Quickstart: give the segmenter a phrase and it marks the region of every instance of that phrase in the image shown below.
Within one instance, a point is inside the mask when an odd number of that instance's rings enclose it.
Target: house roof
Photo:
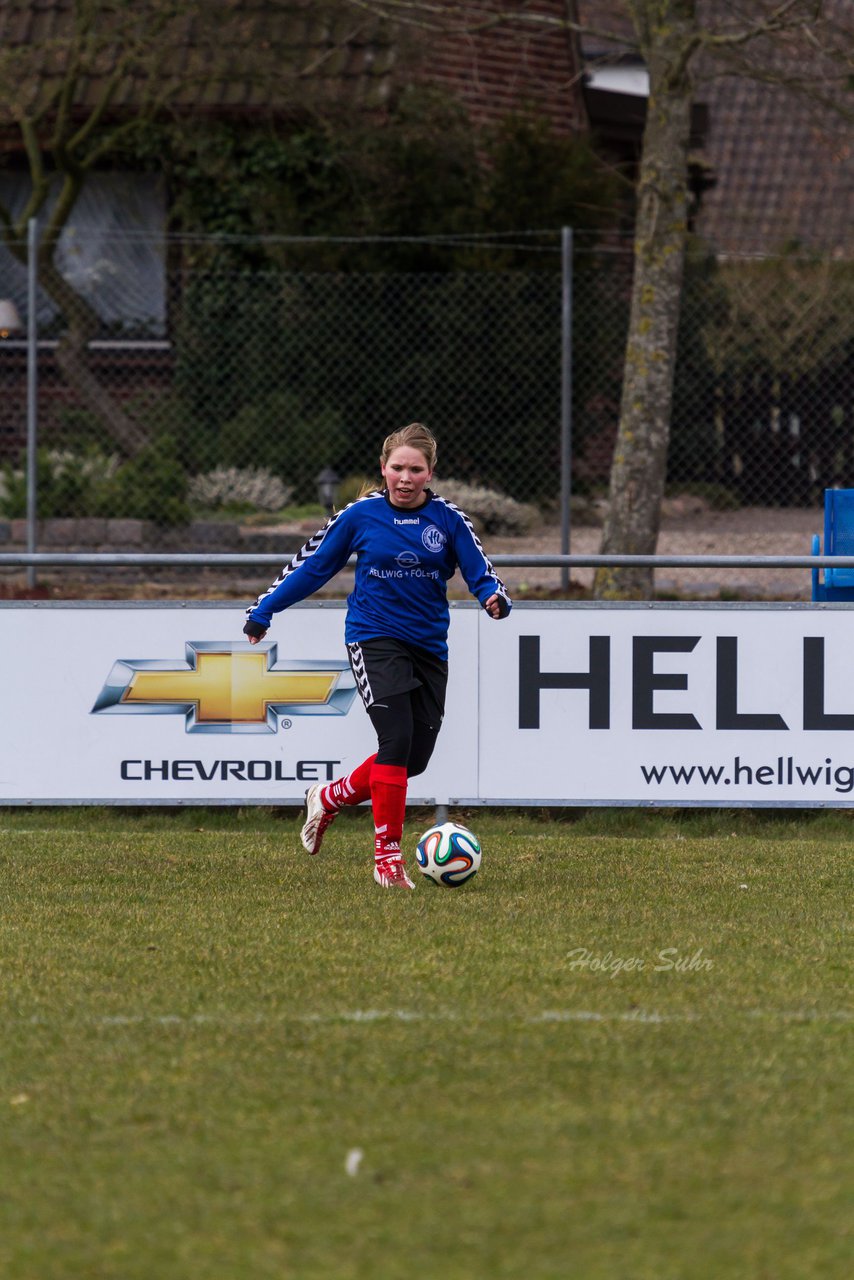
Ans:
[[[491,123],[511,109],[529,107],[548,116],[560,131],[577,127],[583,115],[576,41],[558,26],[505,23],[464,34],[422,29],[404,22],[394,25],[363,8],[337,0],[183,0],[152,54],[150,36],[151,23],[176,7],[159,0],[138,0],[112,19],[116,42],[104,20],[99,35],[100,52],[80,82],[76,98],[80,110],[93,106],[117,57],[140,41],[143,47],[112,106],[116,110],[133,105],[155,80],[174,108],[219,111],[281,111],[305,106],[338,104],[349,109],[382,109],[392,94],[414,79],[449,92],[464,103],[475,124]],[[58,82],[57,66],[64,60],[74,27],[75,0],[0,0],[0,79],[5,65],[14,67],[15,83],[32,93]],[[563,0],[530,0],[529,6],[556,17],[563,13]]]
[[[736,77],[711,83],[706,91],[711,126],[705,150],[717,181],[704,196],[697,222],[698,231],[723,254],[747,254],[776,252],[793,243],[846,258],[854,254],[854,152],[850,123],[830,110],[795,98],[784,89]]]
[[[774,253],[792,242],[840,256],[854,255],[854,150],[851,121],[820,100],[822,87],[827,91],[835,66],[803,35],[757,49],[753,60],[760,77],[767,71],[813,83],[798,93],[748,73],[748,66],[728,70],[705,59],[698,79],[697,100],[708,109],[708,128],[699,158],[710,168],[715,184],[704,193],[696,221],[696,230],[721,252],[729,254]],[[584,63],[617,62],[636,43],[631,22],[622,0],[578,0],[579,20],[619,38],[614,43],[592,34],[580,38]],[[706,0],[703,11],[717,22],[734,20],[729,0]],[[849,0],[826,0],[826,14],[841,25],[851,21]]]
[[[468,109],[475,123],[491,123],[508,110],[528,106],[546,114],[559,130],[585,128],[577,42],[558,24],[500,23],[475,32],[438,33],[404,25],[394,27],[364,9],[335,0],[183,0],[181,17],[169,19],[158,53],[140,56],[113,104],[115,109],[129,108],[152,83],[169,90],[170,105],[182,110],[221,112],[283,112],[336,103],[344,109],[380,110],[397,90],[414,79],[454,94]],[[854,254],[854,159],[850,123],[826,106],[745,74],[703,75],[696,96],[708,110],[708,126],[700,157],[716,181],[704,194],[695,226],[723,253],[771,253],[792,240],[841,255]],[[0,0],[0,76],[14,85],[18,103],[53,82],[73,24],[74,0]],[[574,0],[578,15],[590,32],[581,37],[581,61],[600,67],[619,63],[635,42],[625,0]],[[115,42],[103,41],[97,59],[86,67],[77,94],[81,107],[92,106],[116,57],[176,6],[159,0],[138,0],[114,9],[128,30],[114,28]],[[828,64],[804,38],[776,48],[780,65],[812,75],[820,87]],[[563,18],[565,0],[526,0],[525,11]],[[731,0],[704,0],[705,11],[720,19],[732,13]],[[850,19],[850,0],[825,0],[830,15]],[[609,127],[641,126],[637,111],[617,115]]]
[[[130,71],[112,101],[114,111],[132,106],[154,88],[177,109],[274,111],[319,101],[345,104],[349,108],[379,108],[387,101],[405,42],[383,20],[356,9],[345,10],[333,0],[186,0],[181,4],[163,4],[161,0],[138,0],[131,6],[103,10],[94,40],[95,50],[83,59],[75,100],[79,111],[96,104],[108,77],[120,57],[134,53]],[[0,0],[0,77],[6,69],[26,95],[56,87],[75,35],[75,0]],[[160,25],[156,40],[151,34]]]
[[[563,24],[566,14],[566,0],[528,0],[523,4],[498,0],[484,0],[472,6],[471,29],[431,33],[422,40],[420,75],[463,102],[475,124],[492,124],[509,112],[527,109],[547,118],[557,133],[576,132],[586,127],[581,81],[580,53],[576,37]],[[506,11],[500,23],[476,22],[493,9]],[[449,12],[465,6],[447,5]],[[514,19],[514,8],[524,12]],[[537,23],[538,15],[546,21]]]

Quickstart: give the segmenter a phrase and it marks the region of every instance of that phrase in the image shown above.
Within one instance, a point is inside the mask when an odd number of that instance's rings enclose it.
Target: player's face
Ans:
[[[423,492],[425,487],[433,477],[425,456],[420,450],[407,446],[400,446],[393,451],[386,462],[381,464],[382,474],[392,502],[396,507],[411,508],[420,506],[424,500]]]

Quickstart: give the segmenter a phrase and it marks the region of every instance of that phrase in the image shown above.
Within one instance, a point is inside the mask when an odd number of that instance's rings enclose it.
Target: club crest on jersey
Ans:
[[[429,525],[423,531],[421,536],[423,544],[428,551],[435,553],[441,552],[446,542],[446,534],[434,525]]]

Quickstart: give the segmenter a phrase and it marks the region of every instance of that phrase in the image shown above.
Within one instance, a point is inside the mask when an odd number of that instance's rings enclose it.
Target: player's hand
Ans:
[[[484,604],[485,609],[493,619],[497,620],[506,616],[509,612],[509,608],[504,600],[497,594],[493,594]]]
[[[267,635],[267,629],[261,627],[261,625],[250,620],[245,623],[243,630],[248,639],[250,644],[258,644]]]
[[[253,645],[257,645],[263,637],[253,636],[248,637],[249,643]]]

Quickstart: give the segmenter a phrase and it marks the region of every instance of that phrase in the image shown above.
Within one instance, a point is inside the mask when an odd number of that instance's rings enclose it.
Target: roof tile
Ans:
[[[701,78],[696,99],[708,106],[710,129],[701,154],[715,177],[715,186],[704,193],[696,229],[721,251],[730,254],[775,252],[792,240],[839,255],[854,256],[854,161],[850,121],[807,94],[797,94],[746,74]],[[828,86],[832,66],[803,35],[796,35],[754,51],[755,62],[813,79],[813,90]],[[631,40],[631,24],[622,0],[578,0],[581,19]],[[842,25],[851,22],[851,0],[826,0],[825,14]],[[725,0],[706,0],[700,12],[731,23],[733,6]],[[589,36],[581,39],[585,58],[608,47],[600,38]]]

